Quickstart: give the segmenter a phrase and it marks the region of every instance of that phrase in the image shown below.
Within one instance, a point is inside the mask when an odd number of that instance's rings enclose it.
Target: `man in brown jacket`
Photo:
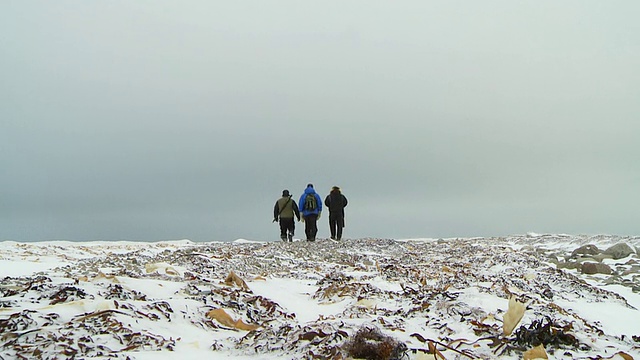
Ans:
[[[274,216],[273,223],[279,220],[280,230],[280,236],[282,241],[287,241],[292,242],[295,226],[294,215],[300,222],[300,213],[297,205],[290,194],[288,190],[284,189],[282,193],[282,197],[276,201],[274,208]]]

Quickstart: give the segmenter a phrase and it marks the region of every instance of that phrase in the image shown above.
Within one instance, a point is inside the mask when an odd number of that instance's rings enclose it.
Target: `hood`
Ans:
[[[309,187],[307,187],[304,192],[306,194],[314,194],[316,193],[314,189],[315,188]]]

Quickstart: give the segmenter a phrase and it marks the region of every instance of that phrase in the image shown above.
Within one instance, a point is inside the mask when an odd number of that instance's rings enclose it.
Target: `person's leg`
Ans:
[[[293,242],[292,241],[294,235],[295,229],[295,219],[293,218],[291,218],[291,222],[289,227],[288,240],[289,242]]]
[[[341,241],[342,235],[344,224],[344,217],[340,215],[338,216],[336,216],[336,228],[337,226],[336,239]]]
[[[291,219],[285,219],[287,220],[286,225],[286,236],[284,240],[287,241],[291,241],[293,235],[295,223],[293,218],[289,218]]]
[[[287,230],[286,219],[280,218],[279,224],[280,226],[280,237],[282,241],[286,240],[286,232]]]
[[[317,225],[317,214],[310,214],[305,221],[308,221],[310,225],[310,235],[311,235],[310,239],[315,242],[318,230]]]
[[[312,228],[311,221],[311,217],[309,216],[305,216],[304,219],[305,226],[305,230],[306,240],[309,241],[311,240],[311,226]]]
[[[329,216],[329,222],[331,237],[331,239],[336,239],[336,235],[337,235],[336,231],[337,223],[336,218],[336,214],[334,213],[330,213]]]

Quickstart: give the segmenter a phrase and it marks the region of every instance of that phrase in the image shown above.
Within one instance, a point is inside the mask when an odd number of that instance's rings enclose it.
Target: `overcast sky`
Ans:
[[[271,223],[273,206],[285,188],[297,199],[309,181],[324,199],[333,185],[339,185],[349,200],[344,237],[423,237],[496,236],[529,232],[550,233],[640,235],[640,1],[398,1],[40,1],[3,0],[0,16],[0,240],[190,240],[279,239],[278,225]],[[319,224],[319,237],[329,237],[326,212]],[[304,235],[303,224],[298,222],[296,236]]]

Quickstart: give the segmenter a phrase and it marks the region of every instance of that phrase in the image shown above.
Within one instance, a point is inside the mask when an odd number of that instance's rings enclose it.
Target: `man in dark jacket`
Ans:
[[[337,240],[341,240],[343,229],[345,225],[344,216],[345,216],[344,209],[348,203],[347,199],[341,192],[340,188],[337,186],[333,186],[331,192],[325,199],[324,204],[329,210],[329,222],[331,235],[331,239]]]
[[[322,209],[322,201],[319,195],[315,191],[312,184],[308,184],[299,201],[302,213],[302,218],[305,223],[305,232],[307,241],[315,241],[318,230],[317,227],[317,220],[320,218]]]
[[[280,236],[282,241],[287,241],[292,242],[295,228],[294,215],[300,222],[300,215],[298,207],[296,203],[292,198],[288,190],[283,190],[281,198],[276,201],[274,208],[274,218],[273,223],[279,220],[280,230]]]

